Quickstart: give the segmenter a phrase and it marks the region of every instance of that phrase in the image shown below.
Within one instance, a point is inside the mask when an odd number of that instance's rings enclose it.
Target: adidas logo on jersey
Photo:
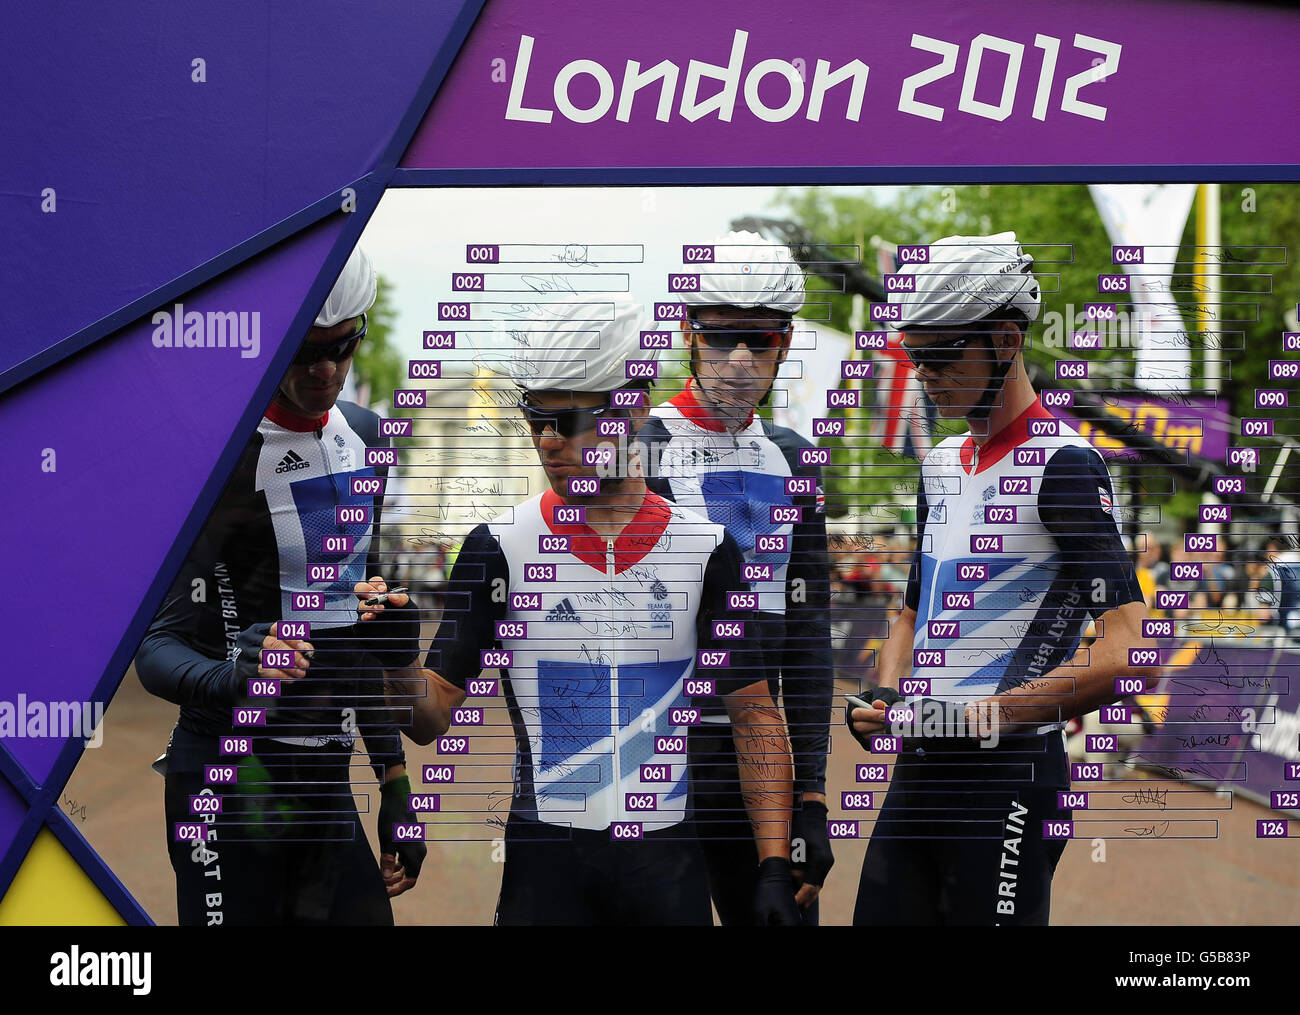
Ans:
[[[546,618],[547,622],[581,622],[581,618],[577,613],[567,597],[555,607],[548,612]]]
[[[281,474],[310,467],[310,463],[291,449],[281,461],[275,470],[276,474]]]

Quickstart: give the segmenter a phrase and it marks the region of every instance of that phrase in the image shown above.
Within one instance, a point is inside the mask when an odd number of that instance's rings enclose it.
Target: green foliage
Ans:
[[[393,389],[402,385],[406,376],[406,361],[393,346],[392,337],[396,314],[390,298],[391,283],[381,274],[379,278],[375,304],[367,314],[367,334],[354,355],[352,370],[364,401],[370,405],[386,404],[391,406]]]
[[[947,234],[975,235],[1014,230],[1022,243],[1033,246],[1038,277],[1043,284],[1045,312],[1080,312],[1087,302],[1116,302],[1121,310],[1128,310],[1123,295],[1099,293],[1097,275],[1122,272],[1111,260],[1111,243],[1086,185],[965,186],[892,188],[884,199],[867,187],[857,194],[815,188],[779,191],[774,203],[780,213],[801,224],[818,242],[858,246],[863,264],[876,275],[873,235],[891,245],[928,242]],[[1254,388],[1267,386],[1267,359],[1280,357],[1280,334],[1286,327],[1282,316],[1300,301],[1300,270],[1291,256],[1273,254],[1285,264],[1241,268],[1228,261],[1220,270],[1266,272],[1272,278],[1254,282],[1249,293],[1223,294],[1223,300],[1251,304],[1225,316],[1237,322],[1217,325],[1227,332],[1244,330],[1244,337],[1227,334],[1223,340],[1223,404],[1237,415],[1267,415],[1253,409]],[[1300,233],[1300,186],[1279,184],[1243,186],[1221,186],[1221,225],[1223,246],[1284,245]],[[876,467],[894,459],[862,437],[842,441],[824,438],[836,465],[827,470],[828,512],[838,516],[873,497],[904,498],[893,476],[877,475]],[[852,296],[830,292],[833,287],[815,278],[810,281],[810,304],[830,304],[829,325],[849,332]],[[1084,353],[1069,351],[1069,357],[1109,362],[1118,386],[1131,386],[1133,350],[1114,348]],[[1194,518],[1199,492],[1180,489],[1172,499],[1163,498],[1162,523],[1188,525]],[[1186,263],[1176,277],[1177,297],[1188,331],[1198,328],[1190,263]],[[1039,323],[1026,356],[1048,371],[1062,350],[1046,348]],[[1189,262],[1195,255],[1195,207],[1183,235],[1180,261]],[[1200,384],[1200,353],[1193,347],[1194,386]],[[1262,258],[1260,254],[1238,248],[1235,254],[1245,262]],[[867,412],[854,412],[860,434],[867,432]],[[1265,463],[1272,463],[1273,449],[1266,449]],[[810,306],[809,316],[823,316]],[[1225,277],[1223,289],[1233,288]]]
[[[690,376],[689,361],[681,334],[675,324],[663,326],[665,330],[671,330],[672,338],[672,348],[659,356],[658,365],[659,376],[651,389],[650,398],[652,406],[658,406],[681,391],[686,385]]]
[[[1271,413],[1254,410],[1254,390],[1258,387],[1282,387],[1287,385],[1267,380],[1268,360],[1286,357],[1281,350],[1281,333],[1287,329],[1283,316],[1300,302],[1300,266],[1289,248],[1300,233],[1300,186],[1293,184],[1224,184],[1220,186],[1220,217],[1222,245],[1245,265],[1227,261],[1221,264],[1222,301],[1246,304],[1225,314],[1224,332],[1244,331],[1244,336],[1226,334],[1224,341],[1242,348],[1225,349],[1222,384],[1226,406],[1237,416],[1267,416]],[[1181,238],[1185,257],[1195,244],[1195,210]],[[1272,278],[1248,283],[1226,277],[1233,272],[1264,273]],[[1259,259],[1283,260],[1288,263],[1253,266],[1248,262]],[[1251,251],[1252,246],[1283,247],[1281,251]],[[1250,289],[1249,293],[1228,293],[1231,288]]]
[[[1121,272],[1111,261],[1111,244],[1086,185],[904,187],[885,204],[865,188],[861,197],[817,189],[779,192],[777,200],[784,212],[823,242],[842,244],[866,243],[875,234],[891,244],[927,242],[947,234],[971,235],[1014,230],[1023,244],[1053,246],[1035,248],[1036,270],[1044,289],[1044,311],[1064,312],[1068,306],[1078,311],[1088,302],[1115,301],[1125,310],[1125,297],[1099,293],[1097,275]],[[1267,359],[1280,356],[1280,334],[1286,327],[1282,316],[1300,301],[1300,271],[1295,258],[1273,252],[1284,264],[1248,266],[1265,255],[1248,249],[1256,245],[1283,246],[1300,232],[1300,187],[1289,184],[1232,185],[1221,186],[1221,239],[1247,266],[1224,262],[1222,272],[1265,272],[1271,279],[1232,282],[1224,278],[1224,301],[1245,304],[1226,314],[1225,332],[1245,330],[1244,338],[1226,334],[1223,349],[1225,399],[1235,415],[1253,415],[1253,390],[1267,385]],[[1182,237],[1176,295],[1189,331],[1197,327],[1190,263],[1195,254],[1195,208]],[[848,296],[831,296],[831,325],[847,331],[851,301]],[[1131,349],[1105,349],[1087,353],[1070,352],[1071,357],[1097,360],[1132,359]],[[1057,352],[1034,341],[1029,357],[1048,368]],[[873,254],[864,248],[862,258],[874,273]],[[1195,378],[1199,381],[1199,356],[1193,355]],[[1225,291],[1233,287],[1252,290],[1236,294]],[[1131,377],[1131,368],[1120,367],[1121,375]],[[826,288],[816,281],[810,288]]]

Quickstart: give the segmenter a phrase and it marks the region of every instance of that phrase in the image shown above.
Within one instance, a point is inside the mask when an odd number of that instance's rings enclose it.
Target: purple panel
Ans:
[[[0,214],[6,229],[0,249],[0,306],[22,307],[22,326],[9,329],[0,348],[0,373],[355,180],[374,167],[423,80],[461,4],[411,4],[402,0],[323,0],[309,4],[201,5],[142,0],[133,4],[8,5],[5,16],[6,60],[0,62],[4,148],[0,158]],[[55,189],[55,212],[41,212],[43,189]],[[204,59],[206,82],[191,81],[195,58]]]
[[[1217,462],[1223,462],[1227,451],[1231,417],[1215,404],[1215,399],[1192,396],[1160,397],[1130,397],[1106,395],[1102,401],[1118,419],[1136,424],[1142,431],[1165,444]],[[1105,454],[1107,449],[1117,450],[1124,447],[1123,443],[1102,433],[1086,421],[1080,420],[1064,409],[1052,409],[1053,414],[1077,430]]]
[[[1158,692],[1170,696],[1163,723],[1154,735],[1144,737],[1136,755],[1174,771],[1183,778],[1249,790],[1266,801],[1271,791],[1295,788],[1285,780],[1286,763],[1300,760],[1296,737],[1300,718],[1300,653],[1268,648],[1217,648],[1212,641],[1195,643],[1192,658],[1168,666]]]
[[[30,699],[76,701],[90,696],[222,452],[322,266],[344,223],[336,217],[183,298],[186,310],[260,312],[260,355],[246,359],[239,350],[155,348],[152,323],[141,321],[6,394],[0,405],[0,431],[10,435],[5,481],[0,487],[0,505],[9,518],[24,520],[10,530],[5,549],[6,571],[19,586],[32,590],[34,606],[19,617],[23,636],[11,639],[0,694],[11,700],[21,691]],[[6,740],[6,745],[37,782],[43,781],[63,741],[47,738]],[[46,448],[55,450],[56,472],[42,471]]]
[[[4,779],[0,777],[0,857],[8,849],[19,826],[27,814],[28,807],[19,795]]]
[[[1006,2],[960,5],[944,0],[865,4],[850,0],[819,4],[813,14],[776,0],[758,0],[742,5],[702,4],[687,0],[631,0],[600,11],[598,34],[592,34],[592,5],[540,5],[524,0],[495,0],[484,12],[402,162],[418,168],[630,166],[870,166],[1234,164],[1300,162],[1300,138],[1294,130],[1294,103],[1261,100],[1262,95],[1293,96],[1300,82],[1295,13],[1234,5],[1143,0],[1101,5],[1089,0],[1059,0],[1049,5]],[[973,41],[983,34],[1023,46],[1021,67],[1007,117],[999,121],[958,107]],[[747,31],[729,123],[711,111],[692,122],[681,114],[690,60],[726,67],[739,31]],[[556,104],[557,74],[574,60],[594,60],[609,74],[610,107],[591,123],[575,122]],[[940,54],[912,46],[914,31],[960,46],[952,72],[918,88],[915,99],[944,109],[940,122],[898,109],[906,80],[942,63]],[[833,71],[856,59],[869,67],[858,121],[847,119],[849,83],[827,91],[818,122],[807,117],[819,58]],[[625,123],[616,119],[628,60],[645,72],[667,59],[679,68],[666,123],[656,119],[661,85],[657,80],[638,91]],[[770,123],[756,115],[745,94],[751,69],[765,60],[789,61],[790,75],[803,70],[797,87],[776,68],[754,84],[760,104],[779,109],[797,89],[804,94],[788,119]],[[990,48],[983,54],[970,98],[988,113],[1001,99],[1009,57]],[[1060,41],[1043,120],[1033,117],[1045,50],[1034,45],[1038,33]],[[589,65],[575,75],[565,93],[575,108],[600,110],[601,86]],[[1075,45],[1076,33],[1123,46],[1114,72],[1096,82],[1105,53]],[[1104,122],[1062,109],[1070,79],[1081,74],[1077,100],[1107,108]],[[506,120],[509,95],[522,82],[519,107],[553,112],[549,123]],[[535,39],[526,78],[517,68],[523,35]],[[705,77],[698,93],[705,100],[720,89],[720,82]],[[504,60],[505,80],[493,80],[495,60]]]

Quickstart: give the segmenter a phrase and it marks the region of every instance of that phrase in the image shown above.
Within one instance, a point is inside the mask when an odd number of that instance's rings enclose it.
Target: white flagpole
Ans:
[[[1199,327],[1203,334],[1203,358],[1204,386],[1207,391],[1218,393],[1221,385],[1221,355],[1220,348],[1223,332],[1222,318],[1219,249],[1222,241],[1220,217],[1219,184],[1203,184],[1199,186],[1198,217],[1197,227],[1203,288],[1198,294],[1198,303],[1213,311],[1215,316],[1204,313],[1199,315]]]

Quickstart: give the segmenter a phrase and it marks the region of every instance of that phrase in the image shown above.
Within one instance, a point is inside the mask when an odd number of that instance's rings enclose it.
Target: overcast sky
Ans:
[[[378,271],[393,285],[388,297],[397,311],[396,343],[404,357],[421,355],[421,333],[438,328],[436,306],[439,301],[475,298],[452,293],[451,274],[469,271],[529,271],[529,267],[470,267],[466,262],[466,246],[473,244],[540,243],[557,244],[639,244],[645,249],[642,263],[601,265],[607,271],[628,274],[631,293],[646,303],[669,298],[666,274],[682,271],[682,245],[709,242],[728,231],[732,219],[753,214],[778,215],[772,203],[777,187],[662,188],[638,187],[543,188],[431,188],[390,190],[382,200],[360,240],[374,258]],[[438,353],[438,359],[451,359],[453,354]],[[864,188],[832,188],[857,192]]]

